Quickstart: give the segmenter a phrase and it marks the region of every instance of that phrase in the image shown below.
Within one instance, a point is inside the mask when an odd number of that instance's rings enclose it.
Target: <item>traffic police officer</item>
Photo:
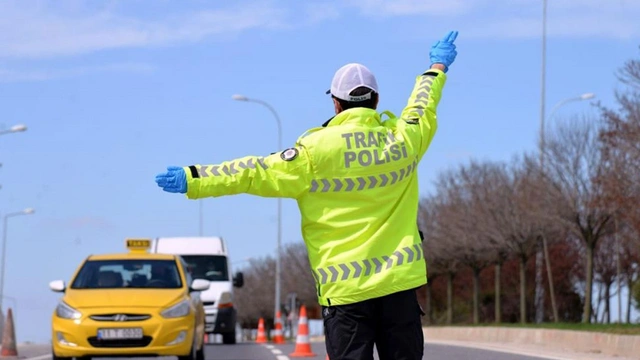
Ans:
[[[364,65],[348,63],[336,72],[329,91],[333,99],[336,115],[320,127],[309,130],[289,149],[267,156],[248,156],[211,165],[170,166],[167,172],[156,176],[156,183],[167,192],[186,194],[189,200],[245,193],[266,197],[285,197],[297,200],[302,218],[302,232],[316,284],[318,301],[323,308],[327,352],[330,359],[373,359],[373,345],[377,349],[380,359],[422,359],[424,343],[420,316],[424,315],[417,300],[416,289],[427,283],[426,268],[419,231],[416,226],[419,199],[417,167],[430,144],[437,128],[436,112],[447,77],[446,72],[457,56],[455,42],[458,32],[452,31],[432,46],[430,54],[431,67],[418,76],[407,104],[399,118],[385,110],[386,120],[376,111],[379,91],[375,77]]]

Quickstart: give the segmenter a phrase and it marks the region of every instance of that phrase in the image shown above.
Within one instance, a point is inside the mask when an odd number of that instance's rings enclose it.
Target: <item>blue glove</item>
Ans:
[[[430,56],[431,65],[436,64],[441,64],[445,66],[444,72],[446,73],[449,67],[454,61],[457,55],[456,46],[454,42],[458,35],[458,31],[451,31],[445,35],[442,40],[438,41],[431,47]]]
[[[161,173],[156,176],[155,180],[159,187],[161,187],[164,191],[172,193],[183,193],[183,194],[187,192],[187,187],[186,174],[183,168],[174,166],[169,166],[166,173]]]

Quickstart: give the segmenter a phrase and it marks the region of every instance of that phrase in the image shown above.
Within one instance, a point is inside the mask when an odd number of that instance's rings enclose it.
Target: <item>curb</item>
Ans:
[[[620,335],[596,332],[565,330],[535,329],[516,329],[500,327],[423,327],[423,332],[426,340],[471,341],[481,343],[492,343],[529,344],[540,345],[548,349],[563,350],[585,353],[600,353],[615,356],[637,357],[640,352],[640,335]]]

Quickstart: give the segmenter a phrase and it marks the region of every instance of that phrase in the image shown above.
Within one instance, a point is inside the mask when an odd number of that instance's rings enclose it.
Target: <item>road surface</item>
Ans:
[[[287,356],[294,350],[295,344],[274,345],[270,344],[240,343],[233,345],[211,344],[206,346],[205,355],[206,360],[292,360],[297,358]],[[487,350],[438,344],[426,344],[424,359],[435,360],[535,360],[549,359]],[[26,360],[43,360],[50,359],[49,346],[39,345],[19,349],[19,356]],[[312,343],[312,351],[317,355],[313,357],[308,357],[305,359],[315,359],[324,360],[326,355],[323,343]],[[150,358],[147,360],[175,360],[175,358]],[[143,360],[141,357],[136,360]]]

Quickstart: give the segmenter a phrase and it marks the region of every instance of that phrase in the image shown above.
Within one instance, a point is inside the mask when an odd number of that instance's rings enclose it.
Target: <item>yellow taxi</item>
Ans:
[[[184,260],[178,255],[148,253],[152,240],[142,239],[130,239],[126,241],[128,252],[119,254],[91,255],[78,267],[71,280],[68,287],[63,280],[52,281],[49,285],[52,291],[64,293],[52,316],[52,360],[65,360],[73,357],[87,359],[94,357],[125,356],[129,357],[176,356],[181,360],[204,360],[205,315],[199,292],[207,290],[210,284],[207,280],[191,278]]]

